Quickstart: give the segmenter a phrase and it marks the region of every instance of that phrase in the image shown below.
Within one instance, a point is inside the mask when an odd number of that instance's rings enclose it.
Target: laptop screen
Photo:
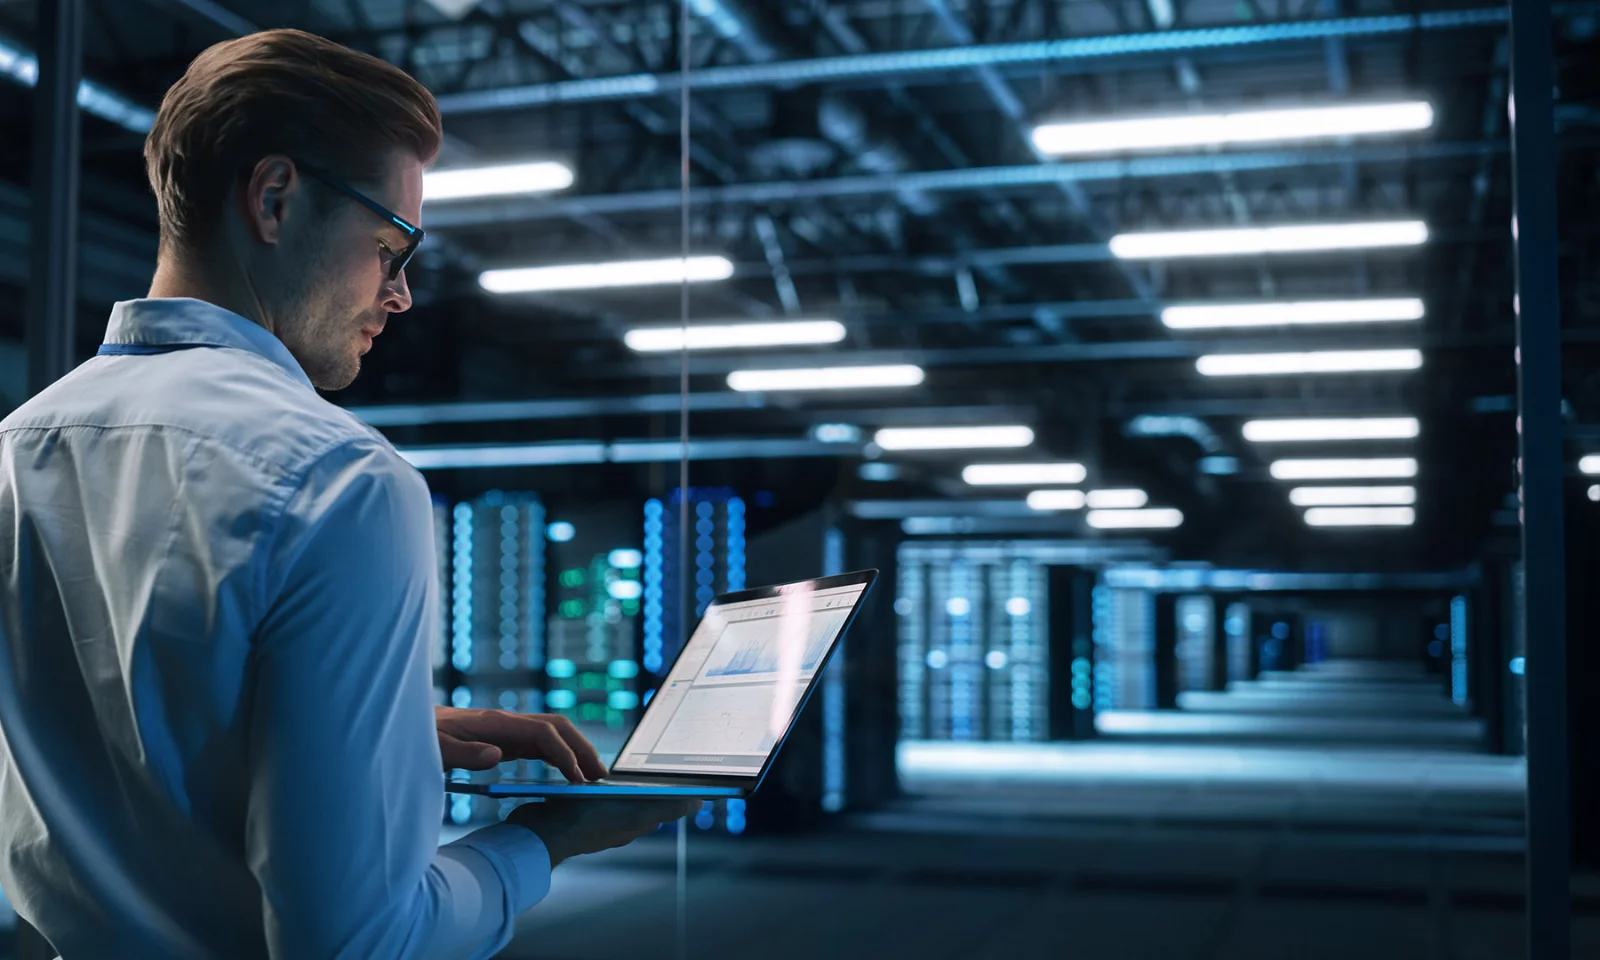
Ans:
[[[794,719],[810,683],[840,635],[866,584],[820,587],[812,581],[785,586],[779,595],[744,601],[712,604],[647,708],[639,724],[611,767],[616,772],[757,776]]]

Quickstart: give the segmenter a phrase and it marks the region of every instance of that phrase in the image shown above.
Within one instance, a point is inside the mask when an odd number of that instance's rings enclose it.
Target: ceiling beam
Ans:
[[[1075,64],[1096,64],[1114,58],[1226,49],[1331,38],[1368,38],[1427,32],[1504,27],[1509,17],[1504,5],[1413,14],[1290,21],[1225,27],[1147,32],[1018,43],[985,44],[694,69],[690,80],[695,91],[795,86],[814,83],[905,78],[916,75],[1033,64],[1059,71]],[[677,93],[684,79],[673,72],[606,77],[463,92],[440,97],[440,107],[448,114],[482,113],[566,103],[617,100]]]
[[[763,206],[821,199],[886,196],[906,192],[945,192],[1050,186],[1066,182],[1079,183],[1293,169],[1350,163],[1392,163],[1475,158],[1506,153],[1504,142],[1472,140],[1426,144],[1202,154],[924,171],[800,181],[791,180],[696,188],[693,201],[698,207]],[[498,198],[491,202],[433,203],[428,208],[429,230],[585,216],[678,211],[683,197],[677,189],[615,194],[550,198]]]

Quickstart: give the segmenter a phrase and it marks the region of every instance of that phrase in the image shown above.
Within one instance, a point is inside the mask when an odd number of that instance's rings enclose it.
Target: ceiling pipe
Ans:
[[[1048,64],[1055,70],[1072,63],[1142,55],[1161,55],[1334,38],[1363,38],[1505,26],[1509,12],[1502,6],[1386,16],[1337,18],[1172,31],[1157,31],[1043,41],[964,46],[948,48],[853,55],[696,69],[690,82],[696,91],[784,86],[866,79],[878,79],[1026,64]],[[684,82],[678,74],[638,74],[470,91],[439,97],[440,108],[447,114],[481,113],[564,103],[616,100],[678,92]]]

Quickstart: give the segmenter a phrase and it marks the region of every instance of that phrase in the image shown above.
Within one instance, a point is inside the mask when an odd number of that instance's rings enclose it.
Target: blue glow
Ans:
[[[746,826],[745,808],[746,800],[734,798],[726,801],[725,826],[729,834],[741,834]]]
[[[472,555],[473,551],[473,507],[468,503],[459,503],[452,510],[452,593],[450,661],[454,668],[465,673],[471,671],[473,664],[472,639],[473,587]]]
[[[645,692],[641,701],[641,705],[648,705],[650,701],[653,697],[656,689],[650,689]]]
[[[526,505],[527,525],[530,534],[526,539],[528,572],[527,577],[527,604],[528,614],[525,619],[524,668],[537,669],[543,664],[545,654],[546,604],[545,587],[546,566],[545,559],[545,543],[534,534],[544,524],[545,512],[541,503],[535,500]]]
[[[608,695],[607,703],[610,708],[618,710],[631,710],[639,707],[639,696],[632,691],[620,690],[613,691]]]
[[[608,554],[608,565],[618,569],[631,569],[640,567],[643,562],[643,555],[641,551],[633,549],[615,549]]]
[[[558,521],[549,524],[546,528],[546,538],[552,542],[562,543],[569,542],[574,539],[576,532],[574,525],[564,521]]]
[[[704,801],[701,808],[695,817],[694,822],[697,827],[702,830],[710,830],[714,824],[714,801]]]
[[[1451,694],[1453,702],[1459,705],[1465,705],[1468,699],[1467,628],[1467,599],[1463,596],[1458,596],[1452,599],[1450,611],[1450,643],[1452,658],[1451,681]]]
[[[1291,632],[1291,628],[1289,624],[1285,622],[1277,622],[1272,625],[1271,632],[1272,637],[1280,641],[1287,640],[1290,636]]]
[[[553,690],[547,692],[545,699],[546,705],[552,709],[571,709],[577,704],[577,696],[575,692],[570,690]]]
[[[467,823],[470,819],[472,805],[470,796],[457,794],[452,796],[450,811],[450,816],[453,823],[460,825]]]
[[[644,504],[644,549],[642,581],[645,585],[643,611],[642,638],[642,666],[652,673],[660,672],[663,667],[664,614],[663,523],[664,506],[660,500],[652,499]]]
[[[1097,711],[1111,710],[1116,704],[1117,657],[1119,642],[1119,623],[1114,596],[1108,587],[1097,585],[1092,589],[1092,632],[1095,655],[1094,659],[1098,666],[1093,672],[1093,687],[1092,708]]]
[[[576,672],[576,664],[571,659],[558,658],[548,661],[545,668],[547,675],[553,678],[564,679],[573,677]]]
[[[1444,647],[1442,642],[1438,640],[1429,641],[1427,648],[1428,655],[1433,658],[1441,658]]]
[[[508,690],[502,690],[498,698],[498,702],[501,709],[506,710],[513,710],[517,707],[518,697],[516,691],[507,689]]]
[[[451,692],[451,702],[454,707],[462,709],[471,708],[473,698],[471,692],[466,686],[458,686]]]
[[[642,598],[644,591],[644,586],[640,581],[626,580],[617,580],[607,585],[607,593],[611,598],[621,600],[632,600]]]
[[[733,497],[728,500],[726,507],[726,568],[726,581],[728,591],[732,592],[744,590],[746,586],[746,567],[745,504],[739,497]]]
[[[985,657],[985,662],[988,667],[993,670],[1000,670],[1005,668],[1009,661],[1008,655],[1004,652],[999,650],[990,650]]]
[[[1525,672],[1525,664],[1526,662],[1524,657],[1515,657],[1510,660],[1508,664],[1508,668],[1511,674],[1517,676],[1524,676]]]
[[[823,423],[815,425],[810,431],[812,439],[820,443],[837,443],[844,444],[861,442],[863,434],[861,428],[853,424],[841,423]]]
[[[1434,630],[1434,636],[1441,641],[1448,641],[1450,638],[1450,626],[1446,624],[1437,624]]]
[[[846,654],[842,638],[831,662],[824,672],[822,690],[823,762],[823,793],[821,805],[825,812],[838,812],[845,807],[846,763],[845,727],[846,723],[845,666]],[[830,527],[824,532],[823,549],[823,574],[828,577],[843,572],[845,549],[844,531],[836,527]],[[733,502],[729,503],[731,556]]]
[[[968,599],[961,597],[951,597],[946,604],[946,611],[950,617],[965,617],[969,615],[971,610],[971,604]]]
[[[639,665],[635,661],[627,660],[615,660],[610,663],[607,671],[609,676],[620,679],[628,679],[636,677],[639,672]]]
[[[927,653],[926,658],[926,662],[928,667],[935,670],[942,669],[948,665],[948,656],[943,650],[932,650]]]

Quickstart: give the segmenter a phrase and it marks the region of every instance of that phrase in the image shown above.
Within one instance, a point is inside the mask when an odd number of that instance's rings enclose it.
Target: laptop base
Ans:
[[[561,779],[505,779],[495,783],[446,782],[447,792],[509,798],[613,799],[646,799],[653,798],[676,799],[702,799],[743,798],[749,793],[747,789],[738,787],[638,781],[619,778],[586,783],[570,783]]]

